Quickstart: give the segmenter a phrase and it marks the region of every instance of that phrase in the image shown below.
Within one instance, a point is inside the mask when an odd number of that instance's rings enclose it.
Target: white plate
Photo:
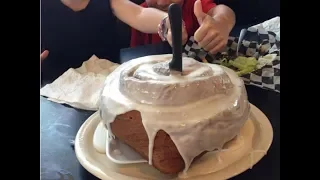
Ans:
[[[108,137],[109,137],[108,132],[101,120],[99,115],[96,111],[90,118],[100,122],[96,128],[93,137],[93,146],[99,153],[104,154],[112,161],[115,163],[122,164],[130,164],[147,162],[146,160],[142,158],[139,154],[127,145],[116,139],[111,141]]]
[[[221,163],[215,159],[216,155],[207,153],[201,161],[201,159],[193,164],[190,170],[199,173],[208,171],[209,168],[213,173],[201,175],[199,174],[187,179],[200,180],[221,180],[230,178],[237,175],[250,168],[255,164],[263,157],[270,147],[273,137],[273,129],[267,117],[257,108],[253,105],[251,105],[251,111],[249,119],[244,128],[245,143],[251,143],[231,153],[223,152],[218,155],[224,160]],[[78,131],[75,141],[75,151],[78,159],[82,166],[98,178],[106,180],[125,180],[158,179],[180,179],[176,176],[168,176],[158,172],[156,169],[146,163],[133,164],[127,165],[118,164],[113,162],[104,154],[100,152],[100,154],[93,146],[93,136],[96,129],[100,122],[100,119],[95,114],[88,118]],[[251,125],[253,130],[249,130]],[[217,167],[212,170],[216,165]]]
[[[143,163],[147,162],[146,160],[141,157],[141,155],[140,155],[130,147],[127,145],[116,139],[111,141],[109,141],[111,140],[106,138],[106,154],[109,159],[115,163],[122,164],[130,164]],[[108,138],[108,131],[104,128]],[[100,117],[98,115],[97,120],[101,121]]]

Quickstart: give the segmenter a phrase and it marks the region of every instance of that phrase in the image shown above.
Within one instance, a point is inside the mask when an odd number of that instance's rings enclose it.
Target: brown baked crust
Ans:
[[[131,147],[137,152],[145,159],[148,160],[148,147],[149,143],[147,134],[141,120],[141,115],[139,111],[133,110],[121,115],[118,115],[115,120],[115,121],[110,124],[112,132],[117,138]],[[161,172],[167,174],[176,174],[183,170],[185,166],[184,161],[171,138],[165,131],[161,130],[156,134],[154,142],[153,154],[152,159],[152,165]],[[205,154],[205,152],[200,154],[197,158],[198,158]]]

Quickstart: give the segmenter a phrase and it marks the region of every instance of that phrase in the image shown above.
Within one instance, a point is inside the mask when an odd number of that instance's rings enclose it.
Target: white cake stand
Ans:
[[[258,108],[251,104],[251,112],[248,120],[241,133],[245,143],[239,148],[232,152],[207,153],[203,158],[193,163],[190,169],[190,177],[185,179],[200,180],[220,180],[228,179],[241,173],[250,168],[259,161],[260,161],[269,149],[273,139],[273,129],[268,119]],[[97,177],[104,180],[136,180],[159,179],[184,179],[177,176],[168,176],[161,173],[151,166],[146,163],[139,163],[129,164],[118,162],[113,158],[107,157],[106,152],[97,151],[93,144],[93,136],[101,120],[97,112],[87,119],[85,123],[81,127],[78,132],[75,141],[75,149],[76,155],[81,165],[91,173]]]

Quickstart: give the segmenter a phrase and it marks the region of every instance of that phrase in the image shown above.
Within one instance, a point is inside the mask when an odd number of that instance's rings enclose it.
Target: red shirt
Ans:
[[[199,25],[197,19],[194,14],[194,4],[196,0],[185,0],[185,1],[182,7],[182,17],[185,24],[188,35],[190,36],[194,35],[195,31],[199,28]],[[162,41],[158,34],[149,34],[143,33],[137,30],[132,28],[131,33],[131,41],[130,46],[133,47],[141,45],[151,44],[158,43]],[[214,1],[212,0],[201,0],[203,12],[206,13],[214,7],[216,6],[216,4],[212,2]],[[145,7],[147,7],[147,5],[144,1],[140,6]]]

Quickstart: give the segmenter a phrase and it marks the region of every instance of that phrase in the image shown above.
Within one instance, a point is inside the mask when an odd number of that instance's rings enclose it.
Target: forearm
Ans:
[[[226,23],[227,26],[229,31],[231,31],[235,24],[236,19],[234,11],[230,8],[224,5],[217,5],[217,6],[211,9],[208,13],[210,16],[214,18],[214,20],[219,21],[225,23]]]
[[[161,21],[167,15],[166,13],[156,9],[152,8],[144,8],[133,3],[128,0],[111,0],[111,5],[114,15],[121,20],[121,21],[138,30],[145,33],[157,33],[158,27],[158,25]]]

